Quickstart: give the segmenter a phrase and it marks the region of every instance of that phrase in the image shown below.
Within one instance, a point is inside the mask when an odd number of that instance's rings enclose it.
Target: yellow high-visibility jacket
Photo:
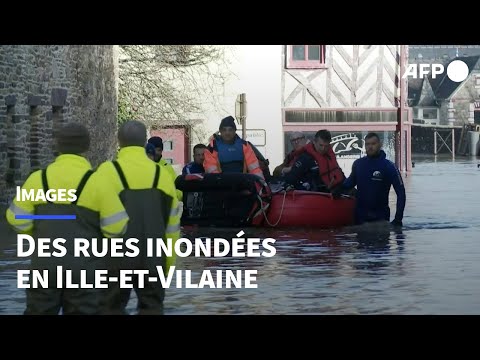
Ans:
[[[100,229],[105,237],[122,237],[126,230],[129,218],[122,203],[106,179],[94,172],[87,180],[75,205],[91,213],[97,213],[98,215]],[[62,154],[51,164],[46,169],[46,179],[49,189],[53,190],[60,189],[76,189],[87,172],[93,168],[87,159],[79,155],[67,154]],[[17,232],[31,235],[35,233],[35,222],[44,220],[16,219],[16,215],[35,215],[47,202],[42,200],[36,201],[32,199],[22,201],[15,198],[6,212],[7,221]],[[42,169],[32,173],[21,188],[27,191],[44,189],[44,183],[42,179]],[[72,225],[67,221],[57,221],[55,233],[61,234],[57,227]],[[64,200],[51,202],[55,204],[71,205],[71,201]]]
[[[182,210],[177,199],[175,185],[170,173],[163,170],[167,167],[159,165],[148,158],[143,147],[133,146],[121,148],[116,160],[124,177],[123,181],[113,162],[106,162],[100,165],[96,172],[100,176],[104,177],[108,182],[114,191],[122,197],[123,190],[137,190],[152,189],[157,169],[159,169],[159,177],[156,185],[156,189],[160,190],[161,194],[160,200],[161,204],[155,204],[155,209],[163,208],[165,213],[161,213],[155,214],[156,218],[159,223],[166,218],[164,230],[165,234],[155,234],[157,238],[163,237],[166,239],[171,238],[174,244],[178,239],[180,235],[180,219]],[[176,259],[174,251],[172,256],[166,258],[166,272],[174,264]],[[132,218],[138,219],[143,214],[132,214],[127,205],[126,207],[131,219]],[[156,210],[143,208],[139,210],[139,204],[136,204],[136,210],[145,213]],[[135,238],[136,234],[127,233]]]

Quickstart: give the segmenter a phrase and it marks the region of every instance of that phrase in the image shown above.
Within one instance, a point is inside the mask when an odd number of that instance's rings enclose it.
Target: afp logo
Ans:
[[[401,78],[409,77],[415,79],[422,78],[431,72],[433,80],[434,79],[445,71],[443,64],[409,64],[407,69]],[[453,60],[447,67],[447,75],[449,79],[455,82],[460,82],[464,81],[467,77],[469,73],[468,67],[466,63],[460,60]]]

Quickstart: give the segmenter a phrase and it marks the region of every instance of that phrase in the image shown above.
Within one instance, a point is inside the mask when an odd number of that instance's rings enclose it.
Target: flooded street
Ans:
[[[476,166],[480,161],[474,158],[440,159],[424,158],[415,160],[415,167],[412,174],[404,178],[407,196],[403,230],[397,233],[379,225],[326,231],[307,229],[243,229],[246,237],[271,237],[275,239],[276,255],[270,258],[178,258],[177,269],[192,269],[198,275],[205,269],[258,269],[257,289],[201,289],[171,288],[166,291],[165,314],[480,314],[480,169]],[[0,224],[0,314],[22,314],[25,306],[25,291],[17,288],[17,270],[29,266],[25,260],[16,258],[15,236],[7,232],[3,218]],[[231,239],[240,229],[208,229],[184,230],[183,236],[192,239],[196,237],[220,237]],[[391,195],[392,216],[395,212],[395,194],[392,188]],[[133,310],[135,303],[133,299],[128,306]]]

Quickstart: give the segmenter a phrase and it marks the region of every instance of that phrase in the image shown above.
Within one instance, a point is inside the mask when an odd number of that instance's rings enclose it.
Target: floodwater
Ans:
[[[177,269],[192,269],[192,277],[198,281],[203,270],[228,270],[245,269],[257,270],[256,289],[239,288],[169,288],[166,293],[165,314],[480,314],[480,170],[477,158],[437,159],[416,158],[414,171],[404,178],[407,192],[407,205],[405,210],[404,227],[400,233],[380,225],[324,231],[311,229],[243,229],[246,237],[276,238],[276,255],[272,257],[223,258],[178,258]],[[15,236],[7,232],[3,223],[0,241],[0,314],[22,314],[25,306],[25,291],[17,288],[16,269],[27,268],[28,262],[16,257]],[[192,239],[196,237],[222,237],[230,240],[240,229],[204,229],[184,231],[183,236]],[[395,211],[395,195],[392,188],[391,197],[392,217]],[[128,306],[133,314],[136,301],[133,297]]]

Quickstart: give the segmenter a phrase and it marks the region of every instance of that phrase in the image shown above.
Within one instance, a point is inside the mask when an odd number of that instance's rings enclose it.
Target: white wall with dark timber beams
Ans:
[[[286,45],[284,49],[285,57],[285,66],[283,71],[282,104],[283,108],[354,108],[358,107],[373,108],[396,108],[395,99],[398,95],[398,86],[395,80],[399,73],[399,63],[397,59],[400,49],[399,45]],[[301,50],[305,48],[305,61],[297,61],[301,56]],[[317,58],[317,53],[321,53],[319,61],[310,59],[310,51],[312,51],[312,58]],[[320,46],[320,51],[317,50],[316,46]]]

